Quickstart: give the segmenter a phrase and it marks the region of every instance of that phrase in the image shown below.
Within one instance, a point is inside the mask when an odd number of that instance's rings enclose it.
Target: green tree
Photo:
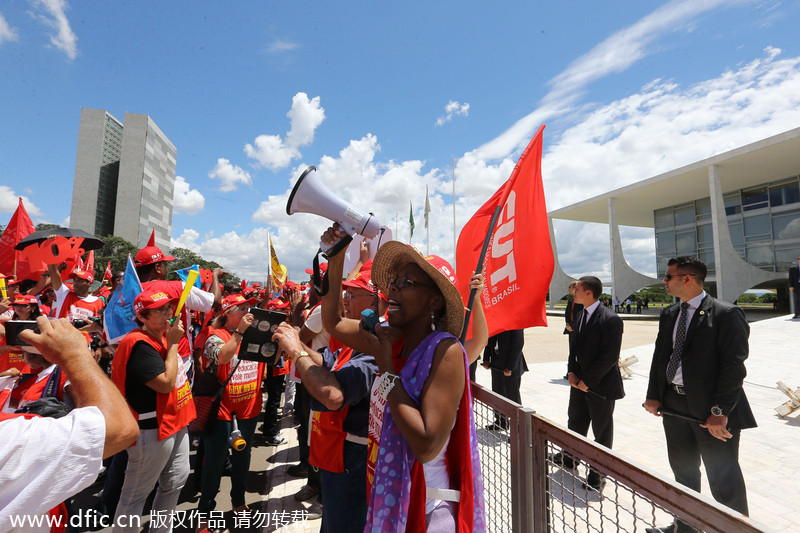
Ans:
[[[35,231],[39,231],[51,229],[59,228],[60,226],[56,224],[44,223],[40,223],[35,226]]]
[[[123,238],[112,235],[107,235],[100,238],[106,243],[105,246],[95,251],[95,277],[102,277],[102,274],[105,270],[107,264],[110,260],[112,272],[125,271],[127,264],[127,258],[129,253],[133,258],[138,250],[136,246]]]
[[[754,303],[758,302],[759,298],[758,295],[751,293],[743,293],[738,299],[738,303]]]
[[[636,292],[633,296],[643,299],[647,298],[651,302],[669,303],[672,301],[672,297],[667,294],[663,286],[658,287],[649,287]]]
[[[167,278],[177,280],[179,278],[175,271],[197,264],[200,268],[204,269],[213,270],[218,267],[225,268],[213,261],[206,260],[197,254],[185,248],[175,248],[170,251],[171,255],[175,257],[175,261],[171,262],[169,266],[170,273]],[[226,274],[221,277],[220,283],[230,285],[237,285],[241,282],[239,278],[231,274]]]
[[[759,301],[763,303],[771,303],[777,300],[777,294],[773,292],[767,292],[759,297]]]

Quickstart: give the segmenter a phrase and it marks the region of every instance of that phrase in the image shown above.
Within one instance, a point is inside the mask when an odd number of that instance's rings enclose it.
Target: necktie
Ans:
[[[581,323],[579,328],[579,332],[583,332],[581,331],[585,328],[587,321],[588,323],[588,312],[584,309],[582,313],[581,319]]]
[[[689,303],[683,302],[679,305],[681,307],[672,355],[671,356],[667,366],[667,382],[671,384],[675,376],[680,363],[686,338],[686,327]]]

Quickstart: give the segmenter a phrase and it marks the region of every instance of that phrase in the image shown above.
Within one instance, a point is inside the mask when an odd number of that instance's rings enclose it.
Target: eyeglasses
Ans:
[[[354,293],[350,291],[345,291],[343,297],[343,299],[352,299],[362,297],[373,297],[373,295],[368,293]]]
[[[398,290],[402,290],[408,287],[413,287],[418,285],[430,287],[432,285],[412,280],[407,277],[409,276],[402,276],[398,278],[394,277],[390,278],[387,282],[387,287],[395,286]]]
[[[694,274],[688,273],[682,273],[672,274],[666,273],[663,278],[664,280],[669,281],[673,278],[677,277],[690,276],[694,276]]]

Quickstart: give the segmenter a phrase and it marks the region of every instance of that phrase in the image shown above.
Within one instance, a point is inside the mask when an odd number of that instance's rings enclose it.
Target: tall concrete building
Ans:
[[[156,245],[166,250],[170,247],[173,196],[176,165],[176,148],[148,115],[125,113],[123,123],[106,111],[83,108],[81,114],[70,223],[71,227],[82,229],[99,236],[111,234],[121,237],[140,247],[144,246],[154,229]]]

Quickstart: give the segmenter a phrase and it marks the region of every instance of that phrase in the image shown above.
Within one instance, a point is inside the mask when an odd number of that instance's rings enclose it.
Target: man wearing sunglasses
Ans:
[[[748,356],[749,327],[742,310],[736,306],[714,299],[702,289],[708,269],[698,258],[684,256],[670,259],[664,279],[666,292],[681,301],[663,310],[661,314],[644,408],[653,415],[662,416],[670,465],[677,482],[699,492],[701,487],[700,458],[705,466],[711,491],[717,501],[747,516],[748,510],[744,480],[738,460],[740,430],[757,426],[742,387],[746,373],[744,362]],[[675,523],[665,528],[649,528],[648,533],[672,531],[695,532],[693,527],[677,519]]]

